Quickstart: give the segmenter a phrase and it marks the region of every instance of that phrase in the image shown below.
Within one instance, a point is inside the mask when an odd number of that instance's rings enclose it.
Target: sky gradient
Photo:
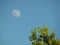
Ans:
[[[50,33],[51,32],[53,28],[54,29],[56,30],[56,36],[60,38],[60,0],[0,0],[0,45],[31,45],[31,43],[28,38],[30,34],[31,30],[32,29],[38,26],[42,27],[45,23],[49,28]],[[17,17],[12,16],[12,10],[15,10],[13,9],[17,9],[21,11],[21,16],[19,18]]]

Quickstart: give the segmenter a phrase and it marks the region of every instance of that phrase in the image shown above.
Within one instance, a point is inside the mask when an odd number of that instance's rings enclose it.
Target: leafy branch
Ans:
[[[55,38],[55,30],[52,31],[50,35],[49,34],[48,32],[49,30],[47,26],[43,26],[42,28],[39,27],[35,28],[31,31],[31,35],[29,37],[30,41],[32,41],[32,45],[60,45],[60,40],[57,38]]]

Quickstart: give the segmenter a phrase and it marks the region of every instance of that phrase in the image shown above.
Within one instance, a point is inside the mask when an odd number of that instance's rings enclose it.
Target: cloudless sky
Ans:
[[[45,24],[49,27],[49,31],[51,32],[53,28],[54,29],[56,30],[56,37],[59,37],[60,39],[60,0],[0,0],[0,45],[31,45],[31,42],[29,40],[29,38],[28,38],[31,32],[31,29],[36,28],[34,27],[40,26],[41,27]],[[13,9],[17,9],[21,11],[21,16],[19,18],[12,16],[12,10],[15,10]]]

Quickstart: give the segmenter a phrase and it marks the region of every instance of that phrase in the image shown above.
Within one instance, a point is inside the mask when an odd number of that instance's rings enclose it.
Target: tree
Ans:
[[[31,36],[30,34],[29,38],[32,43],[32,45],[60,45],[60,40],[57,38],[55,38],[55,30],[52,31],[50,35],[48,32],[49,30],[47,26],[43,26],[41,29],[40,27],[34,28],[31,32]]]

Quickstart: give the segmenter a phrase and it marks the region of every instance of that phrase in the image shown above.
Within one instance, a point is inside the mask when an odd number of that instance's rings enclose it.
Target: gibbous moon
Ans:
[[[21,14],[20,10],[16,9],[15,9],[13,10],[12,11],[12,15],[16,17],[20,17],[21,15]]]

